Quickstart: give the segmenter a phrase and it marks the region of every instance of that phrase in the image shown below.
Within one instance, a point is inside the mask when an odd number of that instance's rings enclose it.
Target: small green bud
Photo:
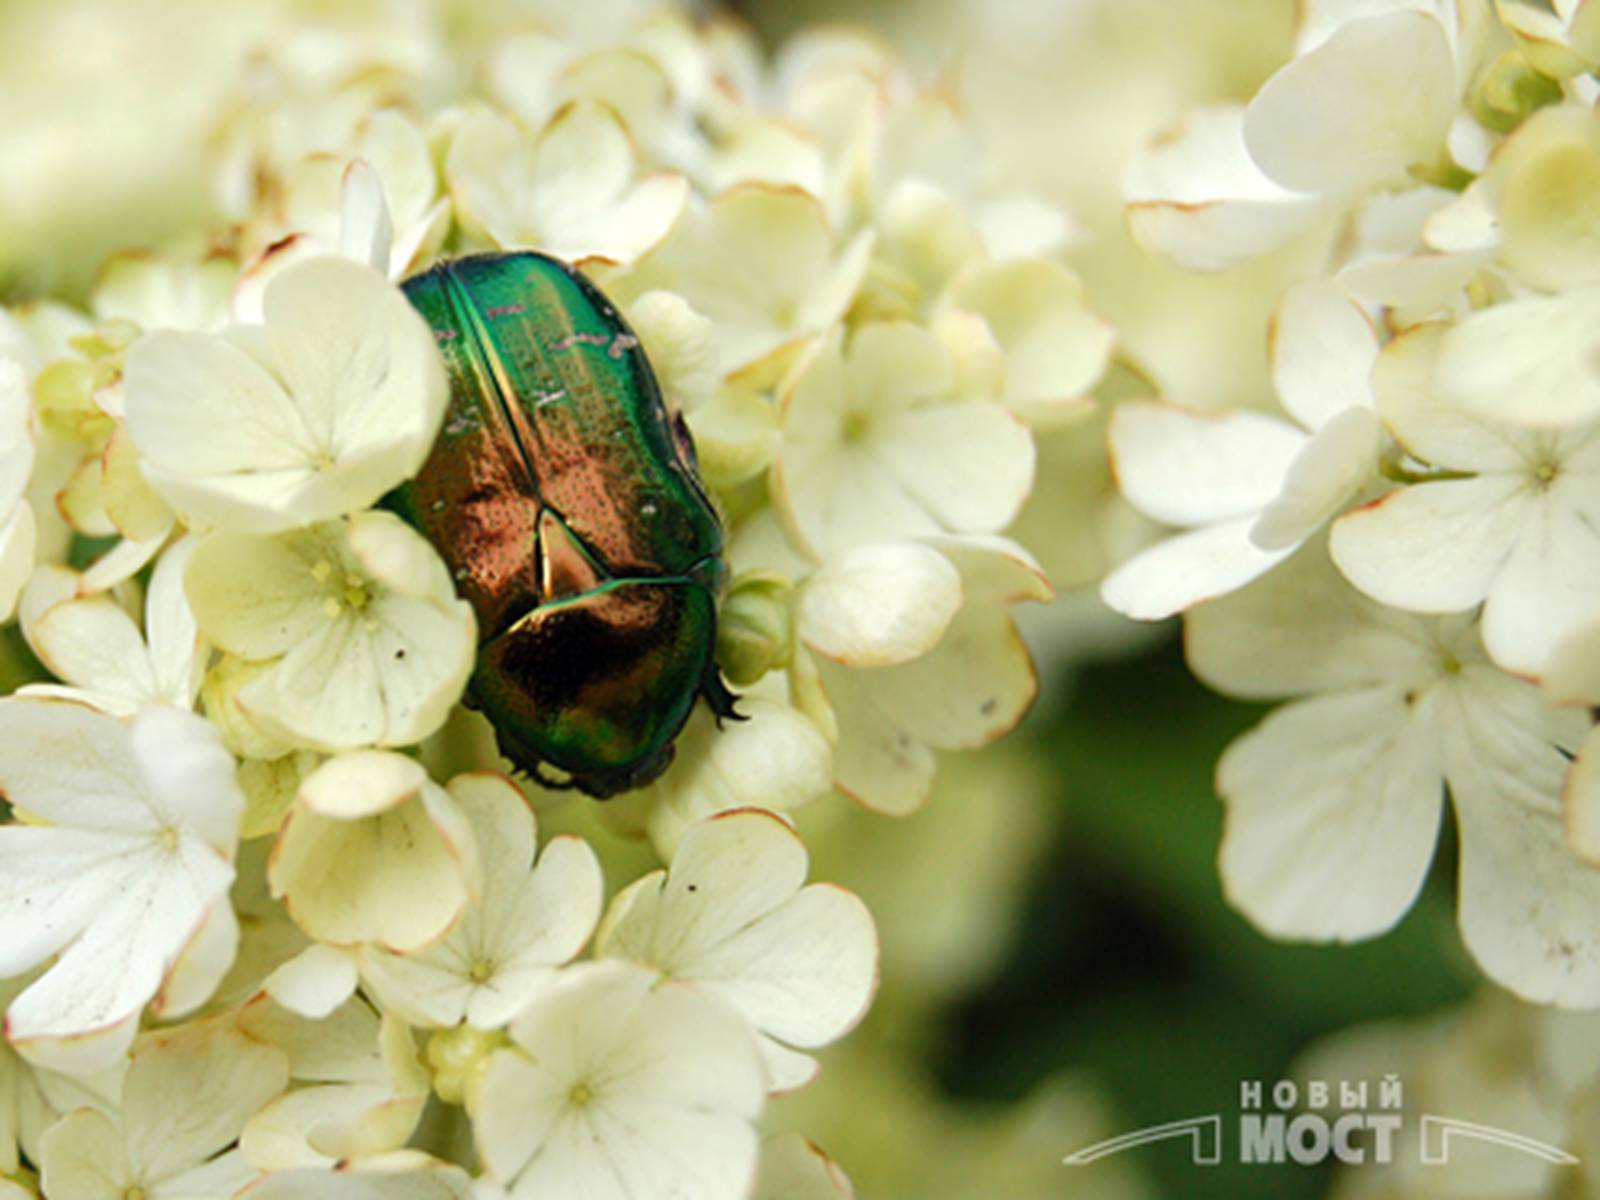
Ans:
[[[783,576],[767,571],[751,571],[735,579],[718,618],[718,662],[723,672],[735,687],[748,686],[770,671],[785,666],[791,657],[793,633],[792,608],[792,584]]]
[[[1560,82],[1536,69],[1528,60],[1520,48],[1514,47],[1505,52],[1482,76],[1471,97],[1471,109],[1476,120],[1488,129],[1500,133],[1509,133],[1537,110],[1562,101],[1563,94]]]
[[[93,442],[110,435],[116,424],[94,401],[94,392],[102,384],[94,364],[78,359],[64,359],[50,364],[39,373],[34,384],[34,400],[40,421],[46,430],[59,437],[86,442]]]
[[[100,323],[90,332],[71,338],[69,344],[87,358],[93,360],[110,358],[119,360],[140,334],[139,326],[133,321],[123,318],[108,318]]]
[[[427,1040],[426,1058],[432,1077],[433,1091],[446,1103],[471,1105],[470,1098],[491,1054],[509,1042],[504,1032],[480,1030],[464,1023],[453,1028],[436,1032]]]

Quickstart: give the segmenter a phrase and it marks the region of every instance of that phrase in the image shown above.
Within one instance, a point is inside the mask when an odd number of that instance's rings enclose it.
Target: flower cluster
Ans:
[[[1184,613],[1189,663],[1205,682],[1236,697],[1291,700],[1227,750],[1216,776],[1228,813],[1220,869],[1231,900],[1267,932],[1284,937],[1350,941],[1383,933],[1407,911],[1429,868],[1448,792],[1460,836],[1459,911],[1463,941],[1491,978],[1531,999],[1585,1007],[1600,1005],[1600,944],[1592,915],[1600,901],[1600,783],[1588,709],[1600,696],[1600,375],[1596,375],[1600,136],[1593,71],[1600,51],[1585,5],[1392,0],[1356,4],[1305,3],[1293,55],[1246,103],[1203,109],[1133,161],[1124,183],[1131,228],[1146,247],[1195,270],[1223,270],[1293,242],[1318,268],[1279,296],[1269,337],[1276,407],[1245,397],[1231,410],[1202,412],[1142,401],[1116,410],[1109,442],[1122,493],[1147,516],[1182,531],[1143,550],[1106,578],[1101,594],[1114,609],[1143,620]]]
[[[757,1133],[765,1098],[812,1082],[813,1056],[860,1020],[877,984],[877,933],[864,905],[844,888],[806,882],[809,856],[783,811],[839,791],[879,814],[910,814],[930,795],[939,751],[982,747],[1013,728],[1034,698],[1035,674],[1010,610],[1052,593],[1033,557],[1003,535],[1033,487],[1035,430],[1075,421],[1107,364],[1112,339],[1060,258],[1068,222],[1045,203],[995,185],[978,139],[949,95],[920,88],[890,52],[858,34],[802,34],[769,62],[740,25],[620,0],[459,24],[436,13],[381,29],[306,19],[266,30],[210,140],[217,225],[170,250],[129,252],[106,263],[85,311],[47,300],[0,310],[0,606],[45,672],[0,703],[0,785],[13,819],[0,829],[0,989],[6,1000],[0,1188],[58,1196],[848,1196],[845,1176],[802,1138]],[[644,838],[663,864],[610,895],[591,842],[538,827],[563,818],[558,796],[507,773],[462,702],[482,632],[436,547],[381,502],[428,459],[450,398],[433,334],[396,284],[446,255],[536,248],[580,266],[625,313],[692,436],[729,536],[717,655],[746,720],[724,726],[697,712],[660,779],[605,806],[605,823]]]

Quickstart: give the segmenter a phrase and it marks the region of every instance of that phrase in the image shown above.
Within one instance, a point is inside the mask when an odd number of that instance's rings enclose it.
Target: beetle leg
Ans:
[[[701,692],[716,718],[719,726],[727,719],[740,721],[747,720],[748,716],[738,711],[736,702],[741,698],[729,689],[723,681],[716,664],[713,660],[708,666],[702,682]]]
[[[527,772],[532,780],[547,790],[562,791],[572,790],[578,787],[578,783],[575,778],[569,777],[563,780],[553,778],[545,773],[541,764],[535,764]]]

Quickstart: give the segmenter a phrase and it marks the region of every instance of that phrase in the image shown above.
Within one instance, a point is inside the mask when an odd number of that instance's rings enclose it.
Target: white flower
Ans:
[[[1068,269],[1049,259],[1030,258],[976,265],[955,278],[941,303],[981,316],[1004,358],[1004,382],[999,401],[1035,426],[1055,426],[1082,416],[1090,406],[1089,392],[1107,369],[1115,332],[1086,308],[1083,284]]]
[[[1218,766],[1217,787],[1229,806],[1220,868],[1229,898],[1266,931],[1280,937],[1346,941],[1374,936],[1390,928],[1409,908],[1427,872],[1441,820],[1441,786],[1448,785],[1460,833],[1459,919],[1465,944],[1490,978],[1532,1000],[1579,1007],[1600,1003],[1600,939],[1591,916],[1600,898],[1600,874],[1569,852],[1562,825],[1561,790],[1569,754],[1588,727],[1583,714],[1552,709],[1536,689],[1488,662],[1469,617],[1426,618],[1384,609],[1343,584],[1316,543],[1249,588],[1190,612],[1186,637],[1190,664],[1203,681],[1232,695],[1251,698],[1305,697],[1280,709],[1231,745]]]
[[[24,1154],[34,1165],[40,1161],[39,1141],[45,1130],[64,1114],[78,1109],[95,1108],[114,1113],[124,1065],[121,1061],[107,1069],[88,1076],[67,1074],[35,1066],[16,1053],[9,1044],[0,1039],[0,1178],[17,1175]],[[37,969],[0,983],[0,1006],[6,1006],[43,972]]]
[[[386,1009],[421,1027],[445,1028],[467,1021],[480,1030],[503,1026],[556,976],[554,968],[574,957],[588,940],[601,913],[602,883],[599,864],[587,843],[569,835],[550,840],[535,864],[536,822],[523,796],[503,777],[483,774],[457,777],[447,786],[471,824],[481,863],[481,894],[442,942],[404,956],[374,944],[361,947],[361,973]]]
[[[30,426],[31,398],[23,364],[0,354],[0,622],[10,619],[19,593],[34,566],[36,531],[33,511],[25,496],[35,458],[33,435]]]
[[[471,608],[456,598],[443,562],[423,538],[392,514],[372,510],[349,519],[267,537],[213,533],[194,551],[186,572],[187,594],[201,632],[215,645],[246,660],[270,664],[237,691],[237,702],[252,716],[299,745],[334,749],[415,743],[438,728],[461,693],[472,668],[476,636]]]
[[[1383,431],[1374,415],[1368,373],[1377,354],[1377,338],[1364,312],[1334,285],[1314,282],[1289,291],[1280,306],[1274,341],[1274,378],[1282,404],[1310,433],[1273,416],[1247,411],[1203,415],[1152,402],[1124,403],[1113,412],[1108,440],[1120,488],[1137,509],[1163,523],[1189,527],[1190,531],[1162,541],[1119,566],[1103,582],[1100,595],[1111,608],[1140,620],[1164,619],[1203,600],[1230,592],[1271,568],[1348,504],[1376,472]]]
[[[1338,195],[1405,179],[1408,167],[1431,163],[1444,144],[1470,65],[1471,49],[1453,23],[1454,0],[1443,0],[1438,4],[1391,4],[1390,11],[1366,16],[1357,9],[1329,32],[1301,27],[1301,53],[1269,79],[1251,101],[1244,116],[1244,136],[1251,155],[1265,173],[1282,186],[1309,192]],[[1457,53],[1468,61],[1458,66]]]
[[[1325,3],[1302,6],[1296,57],[1279,69],[1246,105],[1202,109],[1132,162],[1124,183],[1131,227],[1142,243],[1193,269],[1223,269],[1272,250],[1328,215],[1353,206],[1378,187],[1404,185],[1445,165],[1463,90],[1474,71],[1483,37],[1478,3],[1458,7],[1453,0],[1382,0],[1374,4]]]
[[[54,1124],[42,1138],[41,1173],[46,1194],[76,1200],[125,1200],[127,1196],[219,1198],[230,1196],[257,1175],[237,1149],[226,1149],[257,1110],[284,1090],[288,1082],[287,1060],[281,1051],[245,1036],[226,1017],[147,1034],[135,1047],[122,1087],[118,1121],[95,1109],[79,1109]]]
[[[1593,1012],[1571,1012],[1521,1003],[1494,988],[1482,987],[1467,1003],[1414,1019],[1377,1021],[1334,1033],[1297,1058],[1288,1077],[1305,1080],[1374,1078],[1383,1072],[1404,1080],[1404,1105],[1385,1162],[1372,1155],[1360,1165],[1340,1169],[1335,1195],[1524,1197],[1556,1200],[1576,1178],[1592,1184],[1592,1171],[1573,1162],[1554,1162],[1544,1155],[1504,1153],[1506,1146],[1447,1135],[1451,1150],[1440,1162],[1434,1148],[1439,1131],[1422,1118],[1427,1112],[1492,1130],[1515,1131],[1592,1164],[1595,1129],[1592,1113],[1598,1094],[1593,1064],[1600,1047],[1600,1023]]]
[[[1600,288],[1589,287],[1553,296],[1532,296],[1511,300],[1476,311],[1450,326],[1440,337],[1434,383],[1441,398],[1484,421],[1536,429],[1565,430],[1600,419],[1600,375],[1595,362],[1600,350]]]
[[[468,820],[451,795],[430,780],[417,761],[388,751],[357,751],[328,761],[302,782],[296,805],[283,824],[267,872],[273,895],[283,899],[296,924],[316,940],[344,947],[371,940],[401,951],[417,950],[435,941],[456,923],[479,886],[478,850]]]
[[[751,1195],[753,1200],[854,1200],[855,1192],[844,1172],[815,1145],[800,1134],[790,1133],[769,1137],[762,1143],[759,1175]]]
[[[53,674],[68,686],[32,684],[17,693],[76,700],[115,715],[128,715],[152,703],[191,709],[207,659],[183,590],[183,574],[196,540],[187,537],[162,555],[153,573],[145,603],[145,630],[143,634],[126,611],[105,594],[72,597],[50,605],[23,626],[31,647]]]
[[[283,224],[270,240],[278,243],[284,233],[301,234],[324,253],[335,253],[369,264],[392,280],[404,277],[435,252],[449,227],[449,200],[442,195],[425,132],[400,111],[385,108],[368,117],[345,155],[312,155],[290,170],[285,186]]]
[[[150,485],[187,520],[244,532],[265,533],[301,526],[364,508],[418,469],[432,447],[448,396],[442,365],[426,325],[401,294],[374,271],[341,258],[303,262],[283,271],[267,289],[264,328],[235,327],[217,335],[164,330],[144,336],[127,354],[124,380],[128,424]]]
[[[290,1076],[300,1084],[255,1113],[240,1133],[240,1150],[253,1168],[274,1173],[301,1168],[331,1168],[340,1162],[397,1152],[414,1134],[429,1096],[427,1073],[419,1060],[412,1034],[403,1021],[386,1015],[380,1018],[362,997],[352,998],[321,1019],[305,1019],[260,995],[241,1011],[238,1024],[248,1034],[281,1049],[289,1058]]]
[[[382,1154],[346,1160],[335,1165],[284,1169],[269,1173],[238,1194],[240,1200],[423,1200],[472,1200],[480,1195],[467,1173],[459,1167],[414,1150],[394,1150]]]
[[[487,85],[491,94],[534,129],[547,123],[565,106],[575,101],[597,103],[615,113],[636,145],[656,159],[679,165],[702,157],[704,136],[692,123],[695,102],[710,86],[706,47],[679,6],[610,1],[592,9],[543,4],[537,14],[538,30],[514,30],[497,39],[487,57]]]
[[[1376,502],[1344,516],[1333,525],[1329,548],[1343,573],[1364,592],[1385,604],[1420,612],[1457,612],[1483,604],[1483,639],[1493,660],[1509,671],[1538,676],[1559,640],[1594,612],[1600,586],[1600,426],[1592,423],[1561,432],[1539,431],[1482,420],[1454,408],[1439,396],[1432,377],[1442,329],[1427,325],[1398,338],[1384,351],[1375,376],[1381,417],[1409,455],[1446,476],[1395,489]]]
[[[832,749],[827,739],[807,717],[786,704],[762,696],[741,694],[738,709],[744,721],[719,723],[704,707],[698,708],[675,743],[675,759],[661,778],[636,794],[638,803],[646,806],[645,828],[655,849],[664,859],[670,857],[685,831],[703,819],[731,809],[751,807],[784,812],[827,794],[833,788]]]
[[[775,506],[801,544],[820,558],[862,544],[939,533],[994,533],[1008,525],[1033,486],[1034,448],[1029,432],[1017,417],[959,375],[957,362],[934,334],[911,324],[871,324],[856,332],[846,351],[841,333],[820,344],[784,387],[782,439],[773,477]]]
[[[452,142],[446,171],[461,220],[484,231],[494,244],[507,248],[531,247],[572,262],[598,256],[616,262],[630,262],[660,242],[681,212],[688,196],[687,181],[676,175],[637,176],[635,153],[616,115],[593,101],[576,101],[557,113],[530,144],[513,122],[487,110],[468,118]]]
[[[90,303],[97,318],[131,321],[143,329],[215,330],[226,323],[228,296],[238,271],[237,262],[217,252],[201,258],[164,258],[144,252],[126,252],[110,258],[100,272]]]
[[[584,1196],[588,1200],[623,1200],[642,1195],[681,1195],[703,1200],[736,1200],[746,1194],[757,1168],[757,1137],[751,1122],[762,1109],[767,1084],[752,1034],[739,1014],[684,984],[659,985],[657,974],[623,962],[609,961],[571,966],[510,1025],[513,1047],[493,1054],[478,1085],[472,1109],[477,1146],[487,1172],[519,1200],[545,1196]]]
[[[867,270],[873,234],[865,230],[840,247],[818,201],[806,193],[746,184],[718,195],[704,211],[688,210],[663,243],[607,287],[625,301],[657,289],[678,293],[698,312],[715,323],[718,377],[774,359],[832,326],[846,311]]]
[[[380,171],[364,158],[350,159],[340,170],[338,161],[320,157],[308,161],[311,179],[303,186],[310,195],[297,204],[296,220],[310,226],[315,232],[297,232],[268,243],[241,272],[232,291],[229,310],[236,323],[255,326],[264,323],[265,296],[272,283],[290,266],[332,254],[369,267],[393,281],[402,278],[443,236],[449,217],[448,200],[440,199],[420,219],[424,225],[397,233]],[[403,155],[401,164],[387,164],[404,183],[417,184],[412,175],[418,166]],[[428,186],[437,190],[424,146],[421,167],[427,171]],[[421,137],[414,127],[409,133]]]
[[[237,830],[245,802],[234,781],[234,764],[209,725],[189,713],[157,706],[142,711],[131,724],[70,704],[9,699],[0,705],[6,736],[0,740],[0,791],[43,825],[9,825],[0,830],[0,919],[8,931],[0,955],[0,975],[13,975],[59,953],[56,964],[10,1005],[6,1029],[13,1044],[38,1062],[92,1069],[120,1055],[135,1032],[137,1017],[214,909],[226,909]]]
[[[935,774],[935,750],[985,746],[1015,726],[1030,705],[1038,688],[1032,661],[1008,611],[1013,601],[1049,599],[1053,593],[1036,564],[1020,547],[1000,539],[946,539],[859,547],[823,565],[802,587],[796,626],[800,641],[790,673],[795,705],[835,739],[835,775],[837,786],[868,807],[898,816],[917,810],[930,794]]]
[[[1312,226],[1330,210],[1332,203],[1320,196],[1283,187],[1265,175],[1249,154],[1244,139],[1245,108],[1237,105],[1203,109],[1190,113],[1182,125],[1131,159],[1123,184],[1130,229],[1142,245],[1192,270],[1222,270],[1263,254]]]
[[[772,1090],[792,1090],[810,1081],[818,1071],[815,1060],[788,1047],[815,1048],[839,1039],[865,1014],[877,982],[877,938],[870,915],[852,892],[827,884],[803,886],[809,863],[803,844],[785,820],[757,808],[726,812],[689,828],[679,842],[669,869],[645,875],[618,894],[608,910],[597,940],[597,953],[656,969],[672,979],[690,982],[739,1011],[757,1031]]]

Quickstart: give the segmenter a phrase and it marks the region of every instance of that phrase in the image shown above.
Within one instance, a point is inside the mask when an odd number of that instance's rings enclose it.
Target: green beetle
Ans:
[[[737,715],[714,661],[717,601],[724,581],[721,524],[698,476],[688,429],[670,417],[640,343],[613,305],[579,271],[543,254],[514,251],[447,260],[405,281],[402,288],[432,329],[447,368],[452,394],[442,431],[420,474],[389,497],[389,504],[435,544],[477,616],[481,644],[467,699],[491,720],[502,754],[546,785],[576,787],[600,799],[648,782],[667,768],[677,736],[702,693],[719,718]],[[541,773],[543,763],[569,776],[559,781]]]

